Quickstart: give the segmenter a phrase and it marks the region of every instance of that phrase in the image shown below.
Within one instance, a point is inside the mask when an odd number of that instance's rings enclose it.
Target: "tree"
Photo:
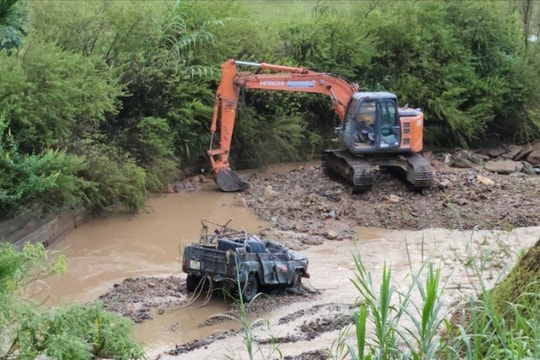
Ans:
[[[398,94],[401,100],[422,108],[425,114],[426,138],[428,143],[468,146],[478,141],[526,141],[538,135],[538,123],[532,115],[539,105],[538,101],[531,101],[529,94],[536,93],[530,83],[523,81],[527,77],[539,80],[540,75],[535,67],[528,65],[523,53],[521,26],[514,16],[507,13],[508,4],[495,1],[430,1],[414,2],[389,3],[382,11],[374,11],[369,15],[379,20],[369,22],[370,28],[364,29],[372,38],[376,46],[370,65],[364,69],[371,80]]]

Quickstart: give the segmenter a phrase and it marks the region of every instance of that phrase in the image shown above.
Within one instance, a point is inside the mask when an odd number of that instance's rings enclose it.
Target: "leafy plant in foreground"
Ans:
[[[24,289],[29,281],[36,280],[52,272],[61,272],[66,269],[63,257],[51,261],[42,245],[27,245],[20,252],[10,244],[0,243],[0,359],[18,358],[23,359],[32,359],[45,355],[55,359],[92,359],[97,358],[140,359],[145,357],[141,347],[130,339],[132,324],[130,320],[104,311],[99,303],[86,306],[59,307],[51,309],[41,308],[29,299],[23,296]]]
[[[423,260],[419,271],[413,271],[410,260],[411,271],[410,284],[404,285],[405,290],[399,290],[392,284],[391,271],[386,265],[383,266],[379,289],[357,254],[355,258],[356,272],[352,282],[360,293],[359,307],[355,315],[355,345],[350,344],[347,334],[341,333],[337,342],[335,358],[348,357],[355,359],[525,359],[537,358],[540,353],[540,322],[535,315],[540,307],[540,297],[535,291],[511,292],[512,301],[501,302],[500,294],[506,290],[498,285],[492,290],[488,289],[484,281],[482,258],[467,265],[475,269],[475,275],[479,280],[479,292],[444,310],[441,295],[443,287],[440,278],[440,270],[435,270],[432,264]],[[533,248],[522,260],[526,269],[534,271],[537,267],[528,268],[535,256]],[[520,276],[525,271],[518,271],[502,283],[506,286],[517,283],[516,276]],[[538,285],[538,281],[534,281],[521,289],[535,289]]]

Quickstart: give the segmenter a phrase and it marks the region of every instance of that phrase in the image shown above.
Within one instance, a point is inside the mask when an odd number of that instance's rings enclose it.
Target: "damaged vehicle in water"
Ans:
[[[217,286],[228,294],[240,295],[243,301],[250,302],[262,288],[283,287],[301,287],[302,278],[309,278],[307,257],[292,250],[273,240],[261,239],[255,235],[246,231],[228,228],[230,221],[223,225],[217,224],[207,220],[201,220],[202,228],[198,243],[191,244],[184,247],[182,258],[182,271],[187,273],[186,284],[188,292],[197,292]]]

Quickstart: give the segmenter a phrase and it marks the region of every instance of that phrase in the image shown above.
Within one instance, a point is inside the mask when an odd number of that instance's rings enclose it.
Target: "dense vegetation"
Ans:
[[[0,0],[0,220],[24,211],[36,214],[79,204],[99,211],[119,204],[132,211],[141,209],[148,192],[159,191],[183,169],[190,172],[205,168],[214,91],[218,81],[220,64],[228,58],[301,66],[336,74],[371,89],[386,89],[398,94],[402,101],[425,110],[427,144],[471,146],[484,142],[526,142],[540,137],[540,99],[536,96],[540,86],[540,61],[538,44],[527,39],[538,34],[540,5],[530,0],[508,1],[290,1],[285,4],[279,0],[247,1],[116,1],[98,0],[85,2]],[[236,168],[258,166],[277,161],[307,158],[319,152],[331,137],[334,117],[328,99],[314,95],[252,92],[247,94],[239,112],[232,160]]]
[[[532,0],[484,1],[296,0],[148,1],[45,1],[0,0],[0,221],[22,212],[39,214],[73,206],[101,210],[120,205],[133,212],[142,208],[148,192],[160,191],[183,170],[191,173],[207,166],[205,152],[210,142],[208,130],[221,63],[229,58],[308,67],[316,71],[329,72],[359,83],[364,88],[395,91],[400,99],[424,110],[427,144],[470,147],[481,143],[524,142],[540,138],[540,45],[535,41],[540,32],[540,5]],[[389,306],[391,297],[397,295],[389,282],[390,272],[384,269],[381,296],[375,298],[360,260],[356,259],[358,277],[354,281],[364,301],[356,317],[356,347],[345,340],[338,347],[354,358],[398,358],[397,344],[405,340],[411,358],[523,358],[538,357],[538,322],[532,314],[538,314],[538,288],[510,278],[498,290],[481,292],[482,308],[475,308],[476,299],[471,299],[468,322],[446,324],[450,341],[442,343],[436,331],[444,320],[439,315],[439,273],[429,268],[425,287],[416,276],[410,291],[418,288],[425,302],[411,313]],[[130,340],[130,322],[103,311],[99,305],[43,310],[24,297],[22,290],[29,280],[52,268],[43,266],[47,256],[42,248],[30,246],[20,251],[0,242],[0,358],[34,358],[40,355],[63,359],[106,357],[111,358],[141,358],[142,350]],[[245,95],[238,119],[232,160],[237,168],[258,166],[277,161],[308,158],[327,145],[335,123],[328,99],[314,95],[254,92]],[[366,347],[365,328],[368,319],[378,325],[374,347]],[[508,299],[519,304],[509,305],[500,290],[516,295],[515,282],[526,295]],[[404,334],[398,325],[402,316],[415,325]]]

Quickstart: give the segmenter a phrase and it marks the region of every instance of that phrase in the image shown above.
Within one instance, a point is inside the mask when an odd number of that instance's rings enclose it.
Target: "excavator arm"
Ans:
[[[329,74],[319,73],[303,68],[292,67],[262,63],[244,62],[231,59],[222,64],[221,80],[216,92],[213,116],[210,129],[211,135],[210,147],[208,154],[214,179],[222,191],[237,191],[249,188],[249,184],[244,181],[230,168],[229,159],[230,149],[236,118],[236,112],[240,89],[262,89],[280,91],[319,93],[328,95],[332,101],[332,105],[340,120],[343,121],[347,105],[353,94],[358,91],[358,85]],[[261,70],[266,70],[266,73],[238,72],[238,65],[255,67]],[[219,128],[220,138],[218,147],[214,149],[214,137]]]

